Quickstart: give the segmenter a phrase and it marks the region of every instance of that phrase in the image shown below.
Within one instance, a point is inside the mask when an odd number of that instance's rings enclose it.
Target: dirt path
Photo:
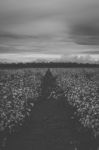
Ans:
[[[61,100],[56,100],[58,101],[52,100],[47,100],[40,103],[36,104],[33,109],[30,120],[21,132],[17,135],[11,138],[8,142],[7,146],[7,150],[75,150],[74,146],[75,145],[71,144],[72,138],[73,140],[74,133],[69,116],[70,112],[70,109],[63,104],[65,103]]]

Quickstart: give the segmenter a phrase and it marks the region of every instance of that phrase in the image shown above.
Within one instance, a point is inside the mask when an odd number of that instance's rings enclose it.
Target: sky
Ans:
[[[58,56],[65,56],[78,54],[95,55],[99,55],[99,0],[0,0],[0,57],[5,56],[3,57],[11,59],[12,55],[16,59],[20,58],[27,59],[30,55],[34,57],[48,57],[48,55],[56,58],[58,54]]]

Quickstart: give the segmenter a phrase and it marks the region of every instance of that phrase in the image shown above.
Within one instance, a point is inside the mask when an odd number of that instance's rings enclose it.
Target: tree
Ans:
[[[42,78],[41,83],[41,96],[44,98],[48,98],[52,92],[56,89],[57,85],[56,81],[56,77],[52,75],[51,71],[49,70],[51,69],[48,69],[44,77]]]

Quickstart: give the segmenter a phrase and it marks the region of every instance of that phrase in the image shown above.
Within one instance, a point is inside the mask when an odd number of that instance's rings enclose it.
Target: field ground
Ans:
[[[8,140],[7,150],[30,150],[41,150],[39,149],[46,150],[66,150],[66,149],[70,150],[74,150],[75,145],[72,145],[71,142],[73,140],[74,132],[70,122],[69,113],[70,110],[64,106],[64,104],[60,99],[59,101],[45,100],[44,102],[40,103],[35,106],[31,115],[30,121],[22,131],[16,136],[11,138],[9,142]]]

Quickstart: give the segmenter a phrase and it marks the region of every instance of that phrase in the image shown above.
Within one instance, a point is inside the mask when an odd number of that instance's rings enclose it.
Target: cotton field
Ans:
[[[65,69],[60,72],[58,69],[57,73],[59,73],[57,80],[58,85],[63,89],[65,98],[66,98],[66,101],[68,101],[70,105],[71,105],[77,109],[75,109],[76,111],[75,113],[78,117],[79,115],[79,120],[83,126],[89,128],[93,130],[94,137],[95,135],[96,137],[99,133],[99,87],[97,83],[98,83],[95,77],[99,75],[99,71],[98,71],[94,69]]]
[[[98,80],[99,74],[99,69],[93,68],[94,69],[88,68],[50,68],[51,73],[53,77],[53,84],[50,85],[54,84],[54,80],[55,78],[55,83],[54,88],[50,88],[49,93],[47,90],[47,86],[50,86],[45,84],[45,91],[43,90],[43,95],[46,91],[50,94],[46,98],[52,100],[50,99],[57,101],[57,99],[60,99],[64,97],[66,103],[67,103],[72,107],[74,108],[74,116],[75,116],[80,120],[78,120],[83,127],[91,130],[94,136],[95,137],[99,136],[99,78]],[[48,68],[28,68],[26,69],[6,69],[0,70],[0,133],[4,133],[5,131],[5,135],[9,133],[10,135],[15,132],[17,128],[23,126],[25,120],[31,116],[31,112],[35,106],[35,102],[40,101],[41,93],[43,85],[41,87],[43,77],[45,76],[47,69]],[[49,82],[48,83],[50,84],[50,80],[48,78]]]

